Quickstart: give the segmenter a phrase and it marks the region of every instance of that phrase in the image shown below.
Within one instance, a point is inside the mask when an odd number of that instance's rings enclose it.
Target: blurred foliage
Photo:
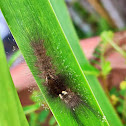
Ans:
[[[114,33],[111,31],[106,31],[102,32],[100,36],[101,36],[101,38],[104,43],[108,43],[120,54],[126,59],[126,52],[121,48],[113,41]]]
[[[23,107],[25,113],[29,121],[29,125],[32,126],[42,126],[40,125],[45,126],[58,126],[54,117],[51,113],[51,112],[48,107],[48,106],[43,97],[40,91],[38,90],[34,90],[31,95],[30,98],[34,103],[33,105]]]
[[[120,88],[118,89],[115,87],[113,87],[110,91],[111,101],[116,110],[122,121],[126,126],[126,80],[122,81],[120,84]]]
[[[75,2],[73,5],[73,7],[78,13],[85,22],[91,25],[92,31],[92,33],[83,33],[78,27],[75,23],[74,26],[75,24],[75,28],[80,39],[94,36],[101,35],[99,34],[103,31],[109,30],[116,31],[116,29],[111,27],[108,23],[104,18],[100,17],[98,19],[94,16],[85,10],[80,3],[81,2]]]
[[[97,67],[100,71],[100,73],[99,75],[101,79],[103,86],[104,89],[113,106],[114,106],[116,111],[120,117],[124,125],[125,126],[126,124],[126,80],[123,80],[120,84],[120,85],[119,89],[115,87],[112,87],[110,91],[108,88],[108,81],[107,79],[109,75],[111,72],[112,68],[110,62],[106,60],[107,58],[108,48],[109,50],[111,46],[116,52],[117,52],[121,54],[125,59],[125,51],[120,47],[113,41],[114,33],[111,31],[106,31],[102,32],[100,36],[101,36],[101,41],[95,49],[93,54],[93,58],[90,60],[91,64],[92,64]]]
[[[96,65],[97,64],[100,68],[101,71],[100,74],[105,77],[106,76],[109,74],[112,69],[111,67],[111,63],[108,61],[107,61],[105,56],[106,50],[108,46],[109,43],[105,40],[103,40],[105,39],[101,37],[101,41],[95,49],[93,54],[93,58],[90,60],[91,64]],[[111,36],[111,39],[113,39],[113,36]],[[105,36],[108,37],[110,38],[110,36]]]

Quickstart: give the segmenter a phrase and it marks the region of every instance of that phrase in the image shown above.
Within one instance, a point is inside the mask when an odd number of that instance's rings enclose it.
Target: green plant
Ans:
[[[122,125],[105,95],[97,80],[94,75],[90,74],[84,75],[83,71],[90,70],[92,71],[92,67],[87,60],[83,54],[78,43],[78,39],[74,30],[67,12],[65,4],[62,0],[57,0],[53,1],[49,0],[40,0],[36,1],[32,0],[31,1],[27,0],[22,1],[22,0],[6,0],[0,2],[0,6],[12,33],[26,61],[42,93],[44,98],[46,101],[59,125],[66,125],[73,126],[79,125],[80,122],[83,125],[111,125],[115,126]],[[56,68],[56,72],[66,76],[67,82],[66,80],[67,85],[73,92],[77,92],[81,98],[83,104],[79,104],[79,106],[74,109],[70,109],[59,97],[53,99],[48,93],[46,87],[42,83],[45,81],[37,74],[43,72],[38,70],[35,64],[38,58],[35,54],[35,49],[32,45],[33,43],[43,45],[44,40],[44,45],[46,52],[46,54],[50,57],[53,64]],[[62,8],[62,11],[59,10]],[[96,92],[99,91],[99,93]]]
[[[112,31],[104,31],[101,35],[102,41],[106,43],[108,43],[119,53],[125,58],[126,58],[126,52],[122,49],[113,41],[113,37],[114,35]]]
[[[123,56],[125,58],[126,58],[126,54],[124,50],[120,47],[113,41],[114,33],[111,31],[105,31],[101,33],[101,41],[97,47],[96,48],[93,55],[94,55],[94,57],[91,61],[92,64],[94,65],[98,65],[100,69],[99,68],[100,74],[99,74],[101,81],[102,79],[102,82],[104,89],[105,90],[107,95],[111,102],[121,119],[124,124],[126,123],[126,118],[125,113],[126,111],[125,106],[126,102],[125,98],[126,89],[125,90],[126,82],[124,81],[123,80],[120,84],[120,89],[118,89],[115,87],[113,87],[109,92],[108,85],[108,79],[107,81],[108,76],[111,72],[112,68],[110,62],[106,60],[107,56],[107,52],[109,47],[111,47],[117,52]]]
[[[3,46],[1,39],[0,40],[0,125],[3,126],[9,126],[7,125],[14,126],[20,126],[25,125],[23,126],[28,126],[28,124],[22,108],[19,100],[18,95],[14,86],[11,76],[9,72],[8,65],[7,63],[5,54]]]
[[[126,81],[122,81],[120,84],[120,88],[118,89],[114,87],[110,90],[110,94],[112,103],[119,115],[123,123],[126,125]]]

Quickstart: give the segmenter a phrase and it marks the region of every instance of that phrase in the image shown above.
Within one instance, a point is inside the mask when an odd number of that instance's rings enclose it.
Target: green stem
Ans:
[[[126,57],[126,52],[121,49],[115,42],[111,40],[107,40],[117,52],[119,52],[125,59]]]

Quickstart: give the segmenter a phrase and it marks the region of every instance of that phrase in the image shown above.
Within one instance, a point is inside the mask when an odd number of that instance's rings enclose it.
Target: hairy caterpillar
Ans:
[[[68,107],[72,108],[73,110],[78,106],[81,101],[81,99],[75,94],[77,93],[72,92],[70,88],[69,89],[65,83],[65,79],[62,75],[58,74],[57,76],[56,71],[55,69],[51,63],[51,59],[48,55],[47,57],[46,51],[44,47],[44,42],[45,41],[41,40],[37,43],[38,42],[32,42],[32,46],[34,49],[34,53],[37,58],[37,60],[35,64],[35,66],[40,70],[38,71],[42,71],[39,74],[39,75],[41,78],[46,80],[44,84],[46,86],[49,93],[51,95],[54,97],[60,97],[60,99],[61,99],[66,103]]]
[[[79,105],[83,105],[91,111],[96,117],[100,117],[100,119],[102,119],[102,115],[98,114],[93,108],[81,99],[81,98],[76,92],[72,91],[72,89],[68,87],[66,80],[66,76],[63,75],[59,73],[57,75],[56,70],[56,69],[51,62],[51,57],[50,57],[46,54],[46,50],[44,46],[44,40],[40,40],[36,42],[31,42],[31,45],[33,49],[34,53],[34,55],[37,57],[35,65],[40,72],[38,73],[39,77],[45,80],[44,84],[42,84],[46,87],[49,94],[50,95],[53,97],[58,97],[69,107],[72,112],[74,116],[75,117],[76,117],[78,123],[82,123],[80,121],[78,121],[79,119],[75,113],[76,109]],[[82,125],[84,124],[80,124]]]

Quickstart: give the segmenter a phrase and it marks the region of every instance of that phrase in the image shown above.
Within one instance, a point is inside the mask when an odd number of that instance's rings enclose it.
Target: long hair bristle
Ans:
[[[46,78],[48,74],[54,75],[55,74],[55,70],[52,65],[51,60],[52,59],[48,56],[47,56],[45,47],[44,46],[44,40],[40,40],[39,42],[32,42],[31,44],[34,50],[34,55],[35,55],[37,59],[35,65],[38,69],[40,71],[39,76],[40,77],[44,79]]]

